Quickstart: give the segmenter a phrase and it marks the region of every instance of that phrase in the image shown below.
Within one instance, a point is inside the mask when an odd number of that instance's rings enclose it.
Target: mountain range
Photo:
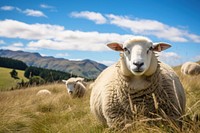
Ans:
[[[16,51],[6,50],[0,49],[0,56],[14,59],[20,60],[27,64],[28,66],[32,66],[49,69],[62,71],[74,74],[80,76],[92,79],[96,78],[107,66],[103,65],[105,64],[98,63],[94,61],[87,59],[85,60],[75,61],[62,58],[57,58],[50,56],[42,56],[38,53],[34,53],[22,51]]]

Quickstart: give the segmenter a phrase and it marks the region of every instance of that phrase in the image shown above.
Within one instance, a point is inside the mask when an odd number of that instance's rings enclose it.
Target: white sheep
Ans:
[[[183,87],[179,79],[173,69],[167,65],[160,62],[155,55],[154,51],[159,52],[164,50],[170,47],[170,45],[165,43],[153,43],[148,38],[137,36],[125,42],[123,45],[118,43],[111,43],[106,45],[116,51],[120,51],[120,60],[115,64],[107,68],[99,75],[94,84],[92,90],[90,100],[90,105],[91,111],[102,123],[107,125],[111,128],[121,128],[126,127],[131,124],[134,120],[134,114],[138,112],[142,113],[143,115],[151,118],[155,118],[159,115],[163,117],[168,117],[172,121],[178,124],[174,125],[180,126],[179,118],[184,114],[186,101],[185,94]]]
[[[79,78],[81,77],[73,78],[74,77],[70,78],[67,80],[62,80],[66,85],[67,90],[70,96],[73,98],[79,97],[79,98],[84,96],[86,89],[85,83],[84,82],[84,78]]]
[[[181,68],[181,72],[186,75],[199,75],[200,73],[200,65],[198,63],[192,62],[187,62],[183,64]]]
[[[51,92],[50,91],[46,89],[41,89],[43,90],[39,90],[36,95],[39,96],[47,95],[51,95]]]

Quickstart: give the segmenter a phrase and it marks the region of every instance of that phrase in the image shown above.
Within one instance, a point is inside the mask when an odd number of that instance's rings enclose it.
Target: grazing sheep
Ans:
[[[181,68],[181,72],[186,75],[199,75],[200,73],[200,65],[198,63],[192,62],[187,62],[183,64]]]
[[[86,89],[84,81],[83,83],[84,78],[76,77],[78,78],[71,78],[67,80],[62,80],[66,85],[67,90],[71,97],[74,98],[78,97],[79,98],[84,96]]]
[[[51,95],[51,92],[49,90],[43,89],[44,90],[39,90],[36,95],[39,96],[47,95]]]
[[[164,50],[170,47],[170,45],[165,43],[152,43],[148,38],[137,36],[125,42],[123,45],[118,43],[111,43],[106,45],[116,51],[120,51],[120,60],[115,64],[109,67],[102,72],[95,81],[92,90],[90,100],[90,105],[91,111],[102,123],[107,125],[111,128],[118,128],[116,129],[124,128],[133,123],[135,114],[141,113],[145,116],[151,118],[155,118],[159,115],[165,118],[169,118],[176,126],[181,126],[180,117],[184,114],[186,101],[184,90],[182,85],[179,79],[173,69],[167,65],[158,61],[155,55],[154,51],[159,52]]]

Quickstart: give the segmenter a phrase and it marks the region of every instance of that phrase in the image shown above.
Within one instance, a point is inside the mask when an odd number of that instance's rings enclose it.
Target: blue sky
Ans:
[[[75,60],[89,59],[109,65],[117,61],[119,57],[119,53],[110,50],[106,46],[106,44],[112,41],[122,43],[127,39],[133,36],[138,35],[147,36],[154,42],[166,42],[171,44],[173,47],[160,53],[159,54],[161,60],[171,65],[175,66],[187,61],[196,61],[200,60],[200,18],[199,14],[200,10],[200,2],[197,0],[150,0],[117,0],[113,1],[103,0],[87,0],[81,1],[75,0],[71,1],[67,0],[28,0],[0,0],[0,49],[21,50],[32,52],[38,52],[44,56],[51,56]]]

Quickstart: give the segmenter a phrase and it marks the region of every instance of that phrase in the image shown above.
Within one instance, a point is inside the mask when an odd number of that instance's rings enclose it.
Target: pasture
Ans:
[[[64,133],[114,133],[114,131],[110,130],[106,127],[102,125],[98,122],[90,112],[89,104],[90,90],[87,91],[86,95],[82,98],[71,99],[66,90],[65,84],[54,83],[37,87],[32,87],[25,89],[9,91],[0,92],[0,129],[0,133],[17,133],[15,132],[24,133],[57,133],[55,132]],[[186,92],[187,100],[186,115],[192,119],[196,114],[200,114],[200,81],[199,83],[200,76],[187,76],[180,73],[180,66],[173,69],[175,69],[180,78],[182,82]],[[155,133],[172,132],[172,129],[168,129],[163,125],[159,127],[157,126],[147,124],[147,119],[143,118],[137,119],[134,123],[134,129],[129,133],[139,133],[143,132],[145,133],[150,132]],[[200,131],[200,125],[199,121],[195,122],[194,120],[186,119],[183,122],[183,132],[191,132],[191,133]],[[52,92],[52,95],[36,97],[36,93],[42,89],[46,89]],[[173,132],[178,132],[175,128]]]
[[[19,79],[15,79],[10,76],[10,73],[13,69],[8,68],[0,67],[0,91],[10,90],[11,88],[16,86],[19,81],[20,83],[23,78],[24,81],[28,81],[29,80],[25,77],[24,76],[24,71],[20,70],[16,70],[18,74]]]

